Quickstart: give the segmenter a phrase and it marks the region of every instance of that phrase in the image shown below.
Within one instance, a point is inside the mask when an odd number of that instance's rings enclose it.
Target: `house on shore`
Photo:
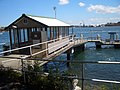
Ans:
[[[0,27],[0,32],[4,31],[4,27]]]
[[[29,15],[24,14],[16,20],[7,27],[5,29],[9,31],[10,41],[10,49],[13,49],[23,47],[30,45],[31,45],[44,42],[49,41],[48,43],[42,44],[38,46],[32,47],[32,52],[33,52],[39,51],[44,49],[48,50],[46,51],[48,54],[53,52],[63,47],[69,43],[69,31],[70,25],[57,19],[48,17],[43,17],[39,16]],[[30,48],[24,48],[24,49],[12,52],[12,53],[19,54],[30,54]],[[60,44],[62,42],[66,42],[56,47],[50,49],[46,49],[49,48],[57,44]],[[42,56],[44,56],[43,54]]]

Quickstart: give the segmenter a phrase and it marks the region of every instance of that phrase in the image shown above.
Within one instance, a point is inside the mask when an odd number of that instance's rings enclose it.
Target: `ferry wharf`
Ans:
[[[87,41],[82,38],[78,38],[73,35],[69,35],[69,29],[72,28],[70,25],[59,20],[54,18],[45,17],[29,15],[23,14],[23,15],[12,23],[7,27],[5,29],[9,31],[10,41],[10,47],[9,45],[10,50],[5,47],[5,50],[2,52],[0,52],[2,55],[0,58],[0,61],[1,65],[8,67],[12,67],[18,69],[21,67],[21,60],[23,60],[25,62],[29,62],[33,64],[34,64],[34,60],[30,60],[31,57],[32,58],[40,58],[42,61],[39,60],[40,66],[41,66],[47,63],[49,61],[43,61],[46,60],[51,60],[59,55],[63,53],[67,53],[67,60],[71,59],[70,58],[70,54],[73,50],[75,51],[84,50],[84,45]],[[28,58],[29,60],[27,60]]]
[[[67,55],[67,60],[70,60],[70,54],[77,51],[84,51],[85,45],[86,43],[91,42],[95,42],[96,46],[96,48],[101,48],[102,45],[114,45],[115,48],[120,48],[120,43],[118,39],[118,36],[116,32],[109,32],[110,38],[105,40],[102,40],[100,35],[95,36],[97,37],[92,37],[84,38],[82,34],[81,33],[80,38],[76,37],[72,34],[71,36],[69,33],[70,28],[72,28],[70,25],[57,19],[53,18],[37,16],[23,14],[23,15],[12,23],[7,27],[5,29],[9,31],[10,41],[10,50],[6,49],[2,52],[0,52],[1,55],[2,53],[2,56],[0,56],[0,64],[6,67],[11,67],[17,69],[21,68],[22,62],[20,61],[23,61],[27,63],[34,64],[35,60],[30,60],[32,57],[32,59],[39,58],[39,65],[41,66],[45,64],[53,59],[63,53],[66,53]]]

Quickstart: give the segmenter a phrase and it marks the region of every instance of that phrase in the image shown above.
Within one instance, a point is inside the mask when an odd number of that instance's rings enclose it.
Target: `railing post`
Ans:
[[[30,54],[32,57],[32,47],[30,45]]]
[[[82,90],[84,90],[84,66],[82,61]]]
[[[21,55],[21,59],[22,69],[23,80],[25,84],[26,82],[25,74],[24,67],[24,61],[22,60],[24,60]]]
[[[48,55],[48,43],[46,41],[46,58]]]

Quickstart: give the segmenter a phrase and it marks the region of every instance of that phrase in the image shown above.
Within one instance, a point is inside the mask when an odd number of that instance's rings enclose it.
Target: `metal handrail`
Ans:
[[[46,45],[51,42],[55,42],[59,40],[61,40],[61,38],[59,38],[56,39],[52,40],[40,43],[38,43],[36,44],[23,47],[14,49],[1,52],[0,53],[1,54],[2,54],[14,51],[23,49],[28,48],[30,48],[30,55],[28,55],[20,57],[21,58],[25,59],[26,58],[37,55],[44,52],[56,47],[61,46],[63,43],[70,42],[70,38],[69,41],[66,41],[61,43],[48,48],[47,45],[45,49],[38,51],[40,52],[32,53],[32,47],[44,44],[46,44]],[[62,37],[63,39],[71,37],[69,36],[64,36],[66,37]],[[48,53],[45,54],[48,55]],[[75,39],[74,41],[76,41]]]
[[[21,50],[21,49],[30,48],[34,46],[37,46],[43,44],[49,43],[61,39],[61,38],[58,38],[53,40],[46,41],[41,43],[38,43],[33,45],[29,45],[24,47],[21,47],[21,48],[16,48],[17,49],[7,50],[7,51],[0,52],[0,54],[8,53],[8,52],[16,51],[16,50]],[[65,38],[69,37],[69,36],[64,37]],[[62,37],[63,38],[63,37]]]

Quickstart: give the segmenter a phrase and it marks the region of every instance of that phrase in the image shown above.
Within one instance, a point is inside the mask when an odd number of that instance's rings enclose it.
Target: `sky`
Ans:
[[[120,21],[120,0],[0,0],[0,27],[5,27],[12,23],[14,21],[18,18],[24,13],[24,14],[28,14],[40,16],[53,17],[55,17],[55,12],[53,8],[54,7],[56,7],[56,18],[65,22],[72,25],[79,25],[83,23],[87,25],[91,25],[104,24],[110,22],[116,22]]]

